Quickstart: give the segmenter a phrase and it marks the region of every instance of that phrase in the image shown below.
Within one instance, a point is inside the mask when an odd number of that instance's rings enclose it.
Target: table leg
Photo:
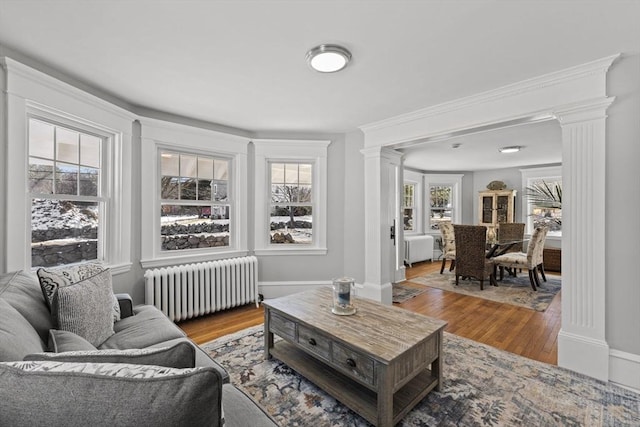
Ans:
[[[433,361],[431,368],[433,374],[437,379],[437,384],[434,391],[441,391],[442,387],[443,375],[443,365],[442,361],[443,361],[442,355],[443,343],[443,332],[441,329],[438,335],[438,355],[437,359]]]
[[[377,409],[378,413],[377,420],[378,418],[377,427],[393,427],[393,417],[394,411],[393,404],[394,392],[393,394],[392,373],[390,368],[381,364],[378,370],[377,381]]]
[[[267,308],[265,308],[264,313],[264,359],[267,360],[271,358],[270,349],[273,347],[274,339],[273,333],[270,330],[270,310]]]

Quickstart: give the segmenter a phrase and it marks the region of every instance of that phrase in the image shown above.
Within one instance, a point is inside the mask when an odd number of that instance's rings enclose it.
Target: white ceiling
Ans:
[[[423,171],[468,171],[491,170],[513,167],[559,163],[562,161],[561,142],[561,129],[557,121],[551,120],[539,123],[515,126],[451,138],[441,141],[420,144],[416,146],[399,150],[405,153],[405,159],[404,163],[406,167]],[[515,153],[500,153],[497,149],[508,146],[521,146],[521,151]]]
[[[638,34],[640,0],[567,0],[545,1],[457,0],[318,1],[298,0],[264,1],[110,1],[60,0],[56,1],[0,0],[0,43],[10,55],[14,51],[128,103],[135,108],[147,108],[241,129],[256,134],[349,132],[359,126],[622,52],[638,52],[638,42],[628,35]],[[305,62],[305,52],[320,43],[340,43],[353,53],[352,63],[341,73],[323,74],[312,71]]]

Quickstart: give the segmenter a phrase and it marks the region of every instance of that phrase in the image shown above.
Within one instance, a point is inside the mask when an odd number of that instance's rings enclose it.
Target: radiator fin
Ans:
[[[145,275],[145,302],[158,308],[173,321],[179,321],[254,302],[258,307],[259,301],[257,274],[257,258],[253,256],[243,257],[146,270]]]

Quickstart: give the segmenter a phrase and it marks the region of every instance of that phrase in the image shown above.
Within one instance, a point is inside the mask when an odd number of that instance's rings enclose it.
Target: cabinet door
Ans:
[[[496,205],[497,219],[496,223],[507,222],[511,222],[509,213],[510,211],[510,197],[506,195],[498,195]]]
[[[481,223],[493,223],[493,196],[482,196],[482,208]]]

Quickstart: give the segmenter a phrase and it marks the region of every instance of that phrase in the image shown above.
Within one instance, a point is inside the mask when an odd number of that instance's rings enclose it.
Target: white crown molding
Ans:
[[[95,107],[130,121],[136,120],[138,116],[125,109],[111,103],[80,89],[21,63],[5,56],[0,58],[0,66],[8,71],[9,77],[8,76],[9,83],[7,89],[7,93],[23,97],[25,95],[19,91],[15,91],[12,84],[13,77],[19,77],[28,81],[39,84],[57,92],[73,98],[82,102],[90,104]]]
[[[622,55],[620,53],[590,62],[508,85],[499,88],[425,108],[358,127],[365,133],[392,127],[462,109],[532,91],[580,79],[590,75],[605,75],[613,62]]]

